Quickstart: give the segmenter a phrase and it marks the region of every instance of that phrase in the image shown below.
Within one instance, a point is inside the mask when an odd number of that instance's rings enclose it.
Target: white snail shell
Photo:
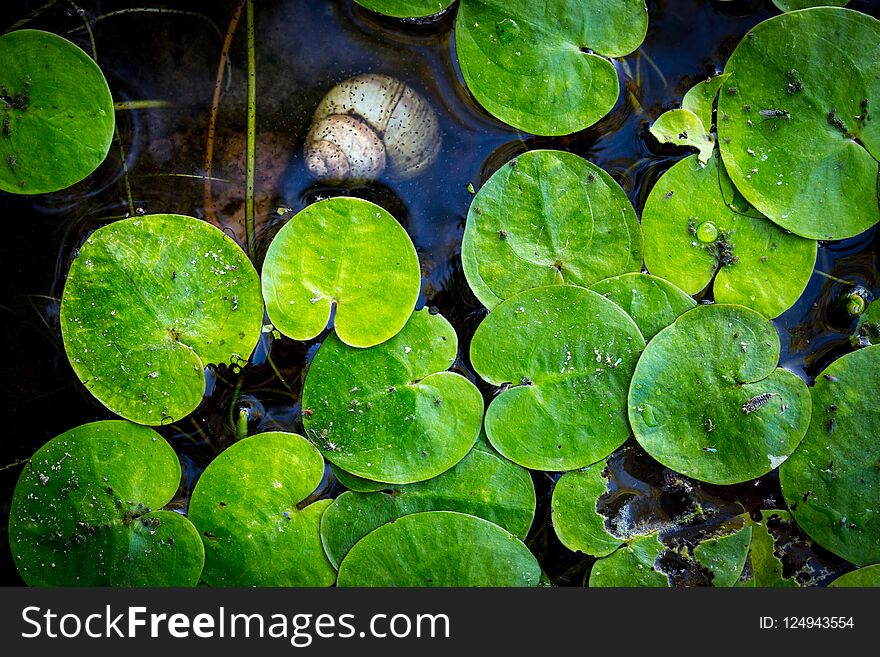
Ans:
[[[315,177],[323,181],[370,180],[378,178],[388,166],[392,178],[407,179],[416,176],[433,162],[440,150],[440,131],[436,115],[426,100],[409,86],[397,79],[385,75],[363,74],[344,81],[332,88],[322,100],[315,112],[305,145],[305,157],[308,168]]]

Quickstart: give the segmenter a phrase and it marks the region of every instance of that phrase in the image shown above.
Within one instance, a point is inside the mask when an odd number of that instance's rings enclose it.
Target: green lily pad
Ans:
[[[803,442],[780,470],[780,481],[785,500],[799,526],[815,541],[827,549],[857,565],[866,565],[880,562],[880,511],[876,502],[880,496],[880,449],[876,441],[880,415],[876,402],[876,391],[880,385],[880,346],[871,346],[845,355],[828,366],[817,379],[812,391],[813,417]]]
[[[784,588],[799,587],[798,582],[793,578],[786,578],[783,573],[783,565],[780,559],[776,555],[776,540],[768,530],[767,523],[771,518],[777,518],[784,521],[790,521],[791,517],[787,512],[776,510],[766,510],[761,512],[761,518],[758,522],[753,520],[747,515],[743,517],[752,531],[751,543],[748,558],[748,579],[738,582],[737,586],[744,587],[771,588]]]
[[[346,344],[357,347],[368,347],[384,342],[399,332],[413,311],[420,289],[420,268],[415,248],[403,227],[384,209],[367,201],[354,198],[336,197],[309,205],[293,217],[277,234],[268,248],[262,271],[262,290],[270,320],[281,333],[296,340],[309,340],[319,335],[327,325],[334,307],[336,335]]]
[[[122,421],[101,421],[77,427],[49,441],[36,452],[20,476],[13,495],[9,523],[9,543],[15,563],[24,581],[31,586],[196,586],[202,569],[205,554],[196,530],[183,515],[159,509],[169,503],[179,487],[181,467],[172,447],[154,430]]]
[[[725,84],[735,92],[719,94],[718,131],[722,157],[732,181],[753,206],[777,224],[794,233],[811,239],[841,239],[861,233],[879,220],[877,178],[880,153],[880,121],[872,120],[880,105],[880,21],[849,9],[822,7],[783,14],[764,21],[749,32],[731,56],[724,71],[732,74]]]
[[[415,18],[431,16],[444,10],[452,4],[453,0],[354,0],[360,5],[372,11],[385,15],[398,18]]]
[[[322,344],[309,368],[303,392],[304,424],[307,434],[327,459],[349,473],[374,481],[404,484],[432,478],[447,470],[464,458],[475,442],[480,432],[483,409],[482,397],[476,387],[461,375],[447,371],[457,357],[457,337],[453,328],[443,317],[424,309],[414,313],[400,332],[387,342],[369,349],[353,349],[332,335]]]
[[[682,109],[689,110],[698,116],[707,132],[711,129],[713,122],[712,117],[714,101],[722,85],[728,78],[730,74],[720,74],[693,86],[684,96],[682,102]]]
[[[320,453],[300,435],[280,432],[269,432],[248,437],[229,447],[211,462],[202,474],[193,492],[188,515],[202,536],[206,557],[203,580],[211,586],[329,586],[334,583],[336,572],[324,553],[320,536],[321,516],[333,500],[318,500],[303,507],[299,505],[314,491],[322,479],[324,463]]]
[[[684,292],[664,279],[641,273],[631,273],[609,278],[592,285],[590,289],[608,298],[623,308],[635,322],[646,341],[650,341],[660,330],[673,323],[678,316],[696,306],[696,302]]]
[[[753,530],[751,526],[745,524],[735,532],[723,536],[710,538],[702,542],[695,547],[693,553],[695,560],[713,574],[712,585],[716,587],[732,587],[738,584],[749,553]]]
[[[705,164],[711,158],[715,145],[714,138],[698,115],[687,109],[674,109],[662,113],[650,128],[650,133],[661,142],[679,146],[688,146],[697,148],[699,152],[698,157],[700,163]]]
[[[773,0],[773,2],[781,11],[786,12],[815,7],[824,6],[831,6],[842,7],[848,4],[851,0]]]
[[[642,227],[645,239],[645,263],[649,271],[670,281],[689,294],[697,294],[712,281],[715,300],[720,303],[736,303],[753,309],[770,318],[776,317],[795,303],[805,288],[813,271],[817,252],[816,242],[787,233],[739,200],[718,157],[713,157],[706,166],[700,166],[696,156],[690,156],[672,166],[658,181],[649,194],[642,216]]]
[[[95,170],[106,157],[114,134],[115,120],[113,101],[106,80],[95,62],[82,50],[67,40],[50,33],[36,30],[19,30],[0,36],[0,155],[0,190],[21,194],[37,194],[57,191],[79,182]]]
[[[63,294],[60,315],[62,336],[73,370],[91,393],[110,410],[137,423],[155,425],[185,417],[197,407],[205,392],[204,368],[209,364],[246,362],[260,337],[263,315],[258,276],[244,252],[225,233],[205,222],[181,215],[149,215],[108,224],[90,235],[71,265]]]
[[[880,587],[880,564],[877,564],[869,566],[863,567],[845,574],[837,578],[829,584],[830,587],[839,588],[876,588]]]
[[[571,550],[599,557],[607,556],[624,544],[624,539],[610,533],[606,528],[605,522],[606,518],[597,511],[598,498],[605,493],[607,488],[607,480],[601,475],[608,462],[604,460],[580,470],[563,474],[554,487],[551,504],[553,529],[564,546]]]
[[[617,304],[588,289],[566,285],[537,288],[517,294],[495,308],[477,328],[470,347],[471,362],[477,373],[490,384],[504,388],[491,402],[485,418],[486,433],[493,446],[505,457],[529,469],[560,471],[581,468],[607,456],[630,436],[626,413],[626,395],[635,364],[645,344],[636,324]]]
[[[676,471],[698,480],[718,484],[732,484],[756,478],[778,467],[797,447],[809,425],[811,408],[809,392],[803,381],[793,373],[777,367],[780,347],[778,336],[772,324],[754,311],[740,306],[718,304],[699,306],[681,316],[648,344],[635,370],[629,394],[629,417],[635,437],[651,456]]]
[[[669,587],[668,576],[655,569],[655,563],[665,548],[655,532],[646,536],[636,538],[610,555],[599,560],[593,565],[589,578],[589,587]]]
[[[619,84],[614,65],[606,58],[628,55],[639,47],[647,33],[648,15],[644,0],[623,0],[610,4],[603,0],[574,1],[570,0],[461,0],[455,27],[456,48],[459,64],[467,86],[481,105],[493,115],[520,130],[541,135],[563,135],[583,129],[595,123],[612,109],[618,97]]]
[[[623,190],[604,170],[576,155],[559,151],[540,150],[528,152],[507,163],[492,176],[473,199],[468,215],[462,243],[462,264],[468,282],[478,299],[489,309],[518,292],[543,285],[572,284],[586,286],[613,275],[641,270],[642,239],[637,216]]]
[[[346,492],[339,496],[324,514],[321,525],[322,541],[331,562],[338,566],[350,549],[362,538],[377,528],[402,516],[419,512],[440,510],[455,511],[481,517],[500,526],[524,541],[533,519],[536,505],[534,486],[528,472],[478,444],[470,453],[450,470],[432,479],[423,482],[393,487],[391,494],[382,492],[364,493]]]
[[[880,303],[871,302],[868,306],[867,310],[859,317],[855,331],[850,337],[850,341],[854,348],[858,348],[880,344]]]
[[[404,516],[381,526],[355,544],[340,565],[337,584],[342,587],[426,587],[462,586],[473,587],[536,587],[541,577],[541,569],[536,559],[519,539],[494,523],[474,516],[448,511],[429,511]]]

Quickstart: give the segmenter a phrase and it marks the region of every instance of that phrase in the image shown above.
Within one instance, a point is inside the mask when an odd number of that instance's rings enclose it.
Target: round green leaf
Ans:
[[[0,174],[0,190],[22,194],[35,194],[53,192],[73,185],[91,174],[105,160],[114,134],[115,120],[113,102],[106,80],[95,62],[77,46],[55,34],[34,30],[19,30],[0,36]]]
[[[824,6],[831,6],[842,7],[848,4],[850,0],[773,0],[773,2],[781,11],[786,12],[815,7]]]
[[[649,132],[661,142],[679,146],[688,146],[697,148],[699,152],[698,157],[700,163],[705,164],[712,156],[715,144],[714,138],[699,116],[690,110],[681,108],[670,110],[661,114],[651,127]]]
[[[309,340],[319,335],[327,325],[335,306],[335,333],[344,343],[357,347],[368,347],[384,342],[400,331],[412,312],[420,290],[420,268],[415,248],[403,227],[384,209],[367,201],[354,198],[336,197],[309,205],[293,217],[277,234],[268,248],[262,271],[262,287],[267,311],[272,322],[281,333],[296,340]]]
[[[880,587],[880,563],[875,565],[863,567],[845,574],[837,578],[829,584],[830,587],[841,588],[876,588]]]
[[[835,361],[817,378],[812,394],[814,413],[807,433],[800,446],[780,470],[780,480],[784,497],[797,523],[814,541],[858,566],[880,562],[880,513],[877,503],[880,492],[880,448],[877,443],[877,428],[880,424],[880,411],[876,403],[876,391],[880,385],[880,346],[871,346],[846,355]]]
[[[347,472],[374,481],[404,484],[429,479],[449,469],[467,454],[479,435],[483,411],[483,400],[477,388],[463,376],[447,371],[457,356],[457,337],[453,328],[443,317],[424,309],[414,313],[400,332],[387,342],[368,349],[357,349],[347,346],[334,336],[328,337],[318,351],[308,371],[303,394],[304,424],[307,434],[329,460]]]
[[[701,82],[697,84],[688,91],[683,98],[682,103],[682,109],[689,110],[698,116],[706,130],[710,130],[713,123],[712,117],[714,102],[720,88],[730,75],[728,74],[722,74]]]
[[[155,425],[183,418],[197,407],[205,392],[204,368],[209,364],[246,362],[258,341],[262,326],[263,306],[256,272],[245,254],[225,233],[205,222],[181,215],[149,215],[108,224],[90,235],[70,267],[62,299],[60,319],[65,348],[75,373],[92,394],[112,411],[137,423]]]
[[[360,5],[372,11],[385,15],[398,18],[417,18],[431,16],[443,11],[452,4],[453,0],[354,0]]]
[[[609,555],[624,543],[623,539],[612,534],[606,528],[605,517],[597,512],[598,498],[605,493],[607,488],[607,480],[601,475],[608,462],[604,460],[578,471],[565,473],[561,476],[555,485],[552,496],[552,522],[554,530],[562,544],[571,550],[599,557]]]
[[[507,163],[492,176],[474,198],[469,211],[462,243],[462,264],[468,282],[478,299],[489,309],[518,292],[543,285],[570,284],[586,286],[613,275],[640,270],[642,239],[637,217],[623,190],[604,170],[576,155],[561,151],[540,150],[528,152]]]
[[[812,239],[840,239],[858,234],[878,222],[878,158],[880,154],[880,121],[873,119],[880,106],[880,22],[864,13],[838,8],[822,7],[775,16],[750,30],[726,64],[728,92],[719,94],[718,129],[721,152],[733,183],[758,210],[785,229]]]
[[[455,586],[478,587],[536,587],[541,577],[541,569],[536,559],[521,541],[501,527],[481,518],[451,511],[429,511],[404,516],[374,530],[351,548],[339,568],[338,585],[344,587],[434,587]]]
[[[816,242],[787,233],[738,200],[719,158],[715,156],[703,167],[695,155],[674,164],[658,181],[649,194],[642,216],[642,227],[645,239],[645,262],[649,272],[667,279],[689,294],[696,294],[712,281],[715,300],[720,303],[736,303],[756,310],[769,318],[776,317],[795,303],[805,288],[813,271],[817,252]]]
[[[480,517],[499,525],[520,539],[524,539],[532,523],[536,504],[534,486],[528,472],[478,444],[465,458],[445,473],[424,482],[392,487],[391,494],[381,492],[363,493],[346,492],[339,496],[324,514],[321,524],[322,542],[332,563],[337,566],[355,543],[375,529],[397,518],[417,512],[441,510],[456,511]]]
[[[653,566],[665,548],[655,533],[636,538],[610,555],[599,560],[593,565],[589,578],[589,587],[669,587],[668,577]]]
[[[736,585],[743,571],[748,556],[753,530],[751,526],[743,525],[739,530],[727,535],[708,539],[698,544],[693,551],[695,560],[713,574],[712,585],[716,587],[732,587]]]
[[[177,457],[168,443],[151,429],[122,421],[101,421],[77,427],[49,441],[36,452],[20,476],[13,495],[9,523],[9,543],[16,566],[26,583],[33,586],[196,586],[202,569],[205,554],[196,530],[186,518],[174,512],[159,510],[171,500],[180,484],[181,470]]]
[[[612,109],[618,97],[618,78],[613,65],[606,57],[624,56],[637,49],[644,39],[647,30],[648,16],[644,0],[623,0],[613,3],[602,0],[461,0],[455,30],[457,56],[465,82],[479,103],[497,118],[521,130],[542,135],[563,135],[583,129],[595,123]]]
[[[696,302],[684,292],[664,279],[641,273],[631,273],[609,278],[592,285],[590,289],[610,299],[626,311],[635,322],[646,341],[650,341],[660,330],[673,323],[678,316],[696,306]]]
[[[324,467],[322,456],[309,442],[299,435],[280,432],[268,432],[247,438],[226,449],[203,472],[193,492],[188,514],[204,540],[206,558],[203,580],[211,586],[331,586],[335,580],[335,571],[324,553],[320,537],[321,516],[332,500],[318,500],[300,509],[300,504],[321,483]]]
[[[689,477],[714,484],[730,484],[750,480],[773,470],[794,451],[809,426],[811,408],[809,391],[801,379],[789,371],[776,367],[779,356],[779,338],[772,324],[757,313],[741,306],[725,305],[703,305],[685,313],[649,343],[636,367],[629,393],[629,417],[636,440],[659,462]]]
[[[517,294],[501,304],[486,317],[475,332],[470,349],[471,363],[485,381],[504,388],[491,402],[485,418],[486,433],[493,446],[505,457],[527,468],[554,471],[578,469],[605,457],[624,442],[630,433],[626,415],[627,390],[636,362],[645,343],[635,323],[618,305],[589,289],[565,285],[538,288]]]

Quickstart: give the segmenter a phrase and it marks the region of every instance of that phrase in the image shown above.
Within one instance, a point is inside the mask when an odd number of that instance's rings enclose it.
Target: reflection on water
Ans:
[[[544,138],[520,133],[492,119],[470,99],[456,67],[453,42],[454,10],[425,21],[397,21],[373,15],[349,1],[261,0],[257,7],[257,185],[258,265],[273,234],[294,212],[321,198],[347,193],[385,206],[406,227],[418,250],[423,272],[422,303],[436,308],[453,323],[460,337],[461,355],[454,367],[476,382],[466,355],[471,336],[486,312],[467,288],[458,253],[472,184],[477,188],[508,159],[531,148],[555,148],[573,151],[610,171],[640,211],[652,183],[685,153],[656,143],[647,133],[647,125],[665,109],[675,107],[688,87],[718,71],[746,30],[775,12],[761,1],[649,0],[651,25],[641,50],[616,63],[621,76],[621,96],[613,111],[594,127],[566,137]],[[50,438],[78,424],[111,417],[76,381],[64,354],[58,323],[58,302],[70,260],[89,232],[131,212],[177,212],[205,217],[204,161],[211,102],[223,40],[235,1],[187,0],[161,12],[135,0],[91,0],[78,3],[59,2],[26,25],[63,34],[91,53],[92,45],[117,101],[167,100],[169,107],[117,112],[121,140],[96,174],[70,190],[31,199],[0,195],[7,232],[3,267],[7,421],[0,464],[25,459]],[[372,185],[346,188],[317,185],[309,176],[302,157],[303,142],[315,105],[334,83],[365,71],[398,76],[428,98],[440,118],[443,148],[436,162],[421,176],[404,182],[381,179]],[[181,456],[185,478],[174,504],[183,508],[199,474],[218,452],[234,441],[240,411],[246,410],[248,433],[270,430],[302,431],[299,402],[305,369],[322,338],[302,344],[264,334],[249,367],[211,369],[205,402],[191,417],[160,430]],[[848,336],[855,322],[839,310],[838,299],[858,284],[878,295],[876,234],[873,229],[860,236],[820,247],[817,269],[801,301],[775,322],[783,344],[782,364],[808,379],[849,349]],[[631,442],[611,460],[611,488],[600,504],[612,523],[681,518],[694,503],[717,510],[718,522],[737,514],[737,501],[751,511],[782,505],[775,475],[733,487],[700,486],[661,467]],[[218,221],[237,239],[243,240],[246,85],[244,30],[239,28],[230,53],[216,125],[211,197]],[[551,529],[548,504],[555,475],[534,473],[540,504],[528,542],[556,584],[581,584],[592,560],[562,548]],[[20,466],[0,471],[0,581],[20,583],[10,559],[5,532],[9,500]],[[832,556],[793,537],[786,568],[798,569],[808,562],[825,575],[847,568]],[[0,19],[3,30],[46,3],[24,0]],[[679,583],[705,584],[705,574],[669,563]],[[694,528],[685,522],[671,533],[670,543],[693,541]],[[341,490],[328,470],[317,495],[334,496]],[[849,6],[877,15],[879,2],[855,1]],[[480,383],[487,400],[497,391]]]

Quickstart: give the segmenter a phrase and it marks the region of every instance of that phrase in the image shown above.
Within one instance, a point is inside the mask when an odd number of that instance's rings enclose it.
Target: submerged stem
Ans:
[[[134,100],[132,101],[119,101],[114,103],[114,109],[118,111],[167,108],[173,106],[173,102],[162,100]]]
[[[233,12],[223,43],[220,60],[217,71],[209,120],[204,169],[205,173],[204,188],[204,200],[206,219],[215,226],[221,228],[215,212],[211,185],[213,168],[213,157],[217,119],[224,74],[229,56],[232,40],[237,28],[245,2],[245,0],[241,0]]]
[[[135,214],[135,210],[129,176],[129,170],[127,164],[127,157],[119,129],[118,125],[114,120],[114,139],[118,146],[123,172],[123,179],[130,217]],[[82,18],[84,25],[89,37],[93,60],[98,64],[98,58],[95,37],[90,22],[85,13],[74,1],[68,0],[68,4],[72,6]]]
[[[255,44],[253,0],[247,0],[247,52],[248,74],[247,135],[245,219],[245,228],[248,254],[253,261],[255,257],[254,179],[255,175],[256,121],[256,83],[255,60]]]
[[[855,285],[855,283],[851,281],[848,281],[822,271],[819,268],[814,269],[814,273],[818,274],[826,278],[836,282],[848,285]]]

